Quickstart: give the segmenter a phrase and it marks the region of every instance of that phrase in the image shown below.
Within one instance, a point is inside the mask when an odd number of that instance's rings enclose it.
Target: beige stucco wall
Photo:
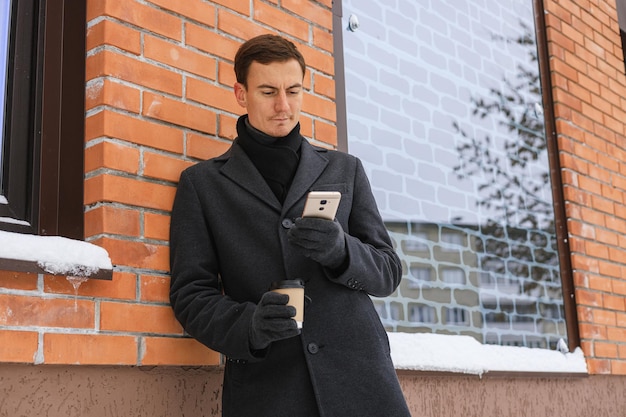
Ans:
[[[221,415],[220,404],[222,368],[200,368],[160,367],[152,368],[65,366],[0,365],[0,417],[205,417]],[[556,417],[562,415],[570,417],[622,417],[626,408],[626,377],[602,375],[586,377],[483,377],[429,373],[400,372],[400,380],[414,417],[428,417],[458,416],[469,417]]]

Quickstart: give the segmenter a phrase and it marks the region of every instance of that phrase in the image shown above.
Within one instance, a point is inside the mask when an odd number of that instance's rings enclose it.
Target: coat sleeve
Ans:
[[[337,276],[331,279],[352,289],[365,291],[372,296],[383,297],[392,294],[399,284],[402,277],[402,265],[392,245],[391,240],[379,212],[361,161],[357,159],[353,188],[353,196],[347,228],[343,226],[346,232],[346,245],[348,257],[348,266]]]
[[[172,210],[170,232],[170,264],[171,270],[170,301],[176,317],[187,333],[203,344],[230,357],[252,361],[256,360],[249,350],[249,327],[255,305],[249,302],[239,303],[222,293],[219,276],[219,264],[213,237],[192,177],[188,172],[184,171],[181,175]]]

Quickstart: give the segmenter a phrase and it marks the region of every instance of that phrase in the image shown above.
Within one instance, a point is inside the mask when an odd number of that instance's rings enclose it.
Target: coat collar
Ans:
[[[306,194],[325,169],[329,160],[323,155],[328,150],[312,146],[307,140],[303,139],[299,164],[284,203],[282,206],[252,162],[235,139],[229,151],[215,160],[224,160],[225,162],[220,172],[247,191],[278,211],[285,213]]]

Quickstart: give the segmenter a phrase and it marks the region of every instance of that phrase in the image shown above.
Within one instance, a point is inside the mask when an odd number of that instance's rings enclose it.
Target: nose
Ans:
[[[286,92],[285,91],[281,91],[276,95],[275,108],[276,112],[281,112],[285,111],[289,109],[289,106]]]

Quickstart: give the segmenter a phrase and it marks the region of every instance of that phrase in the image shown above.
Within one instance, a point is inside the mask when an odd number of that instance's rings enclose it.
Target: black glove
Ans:
[[[289,299],[288,295],[269,291],[264,294],[258,304],[253,314],[250,329],[250,344],[253,350],[262,350],[269,346],[272,342],[292,337],[297,335],[301,332],[297,327],[297,323],[293,318],[296,314],[295,307],[286,305]]]
[[[337,269],[343,264],[347,257],[344,232],[341,226],[338,222],[314,217],[297,218],[294,225],[288,232],[288,239],[291,244],[301,249],[304,255],[331,269]]]

